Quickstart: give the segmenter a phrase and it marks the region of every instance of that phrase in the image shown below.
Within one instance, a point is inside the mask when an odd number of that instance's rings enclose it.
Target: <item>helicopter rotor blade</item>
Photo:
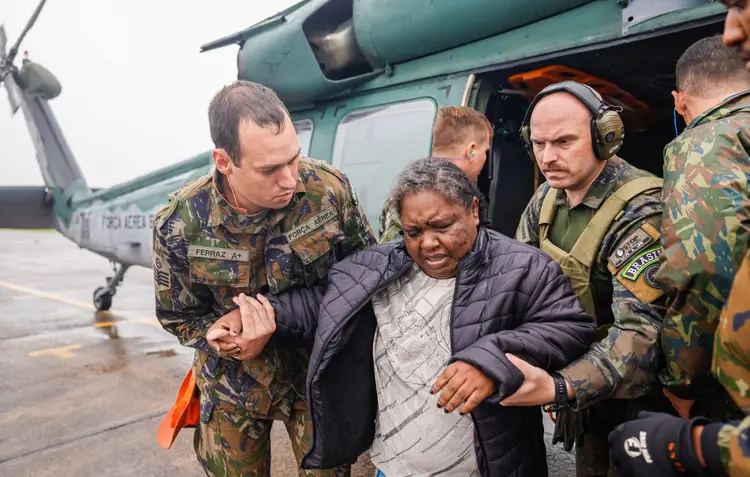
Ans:
[[[31,28],[35,23],[43,7],[47,0],[41,0],[37,6],[33,14],[27,23],[16,42],[10,49],[7,54],[6,61],[11,62],[13,61],[24,38]]]

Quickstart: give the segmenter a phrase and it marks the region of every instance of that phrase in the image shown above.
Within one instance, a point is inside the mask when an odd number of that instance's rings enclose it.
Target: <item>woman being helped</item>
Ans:
[[[544,253],[483,227],[480,222],[483,210],[480,192],[461,170],[447,161],[429,158],[409,164],[399,177],[392,194],[404,226],[404,239],[377,245],[347,257],[330,270],[327,289],[296,288],[274,297],[237,297],[245,323],[275,323],[274,339],[302,339],[313,344],[307,379],[307,395],[313,423],[313,438],[302,468],[329,468],[354,461],[369,448],[371,460],[388,477],[443,475],[457,476],[540,477],[548,475],[542,418],[539,407],[509,408],[497,404],[521,387],[523,376],[504,354],[509,352],[547,370],[560,369],[586,352],[596,330],[592,318],[584,312],[560,267]],[[217,322],[208,339],[225,334],[226,325]]]

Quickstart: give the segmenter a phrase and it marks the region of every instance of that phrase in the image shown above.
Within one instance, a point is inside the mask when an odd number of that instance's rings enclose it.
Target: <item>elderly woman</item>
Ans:
[[[387,477],[442,475],[458,476],[537,477],[548,475],[540,408],[509,408],[497,404],[520,388],[524,377],[505,355],[509,352],[547,370],[560,369],[587,351],[596,329],[593,320],[583,310],[559,265],[537,249],[524,245],[480,225],[483,209],[480,192],[462,171],[446,160],[426,159],[409,164],[397,180],[392,197],[403,224],[405,238],[369,248],[344,259],[331,269],[327,289],[294,289],[273,297],[236,297],[246,328],[252,327],[256,346],[274,333],[274,339],[301,339],[313,344],[307,379],[307,393],[313,424],[312,446],[303,461],[302,468],[329,468],[354,461],[369,448],[372,461]],[[227,324],[216,323],[209,334],[209,340],[229,336]]]

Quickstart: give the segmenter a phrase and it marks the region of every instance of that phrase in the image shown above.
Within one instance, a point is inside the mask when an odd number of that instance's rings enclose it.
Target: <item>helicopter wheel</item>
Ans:
[[[100,287],[95,290],[93,297],[93,302],[95,307],[97,311],[105,311],[110,309],[112,302],[113,294],[105,287]]]

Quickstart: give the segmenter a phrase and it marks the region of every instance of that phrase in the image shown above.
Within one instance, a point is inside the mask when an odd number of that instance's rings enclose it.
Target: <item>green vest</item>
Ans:
[[[607,198],[589,221],[569,252],[567,252],[553,243],[548,236],[556,214],[555,200],[557,190],[550,188],[545,196],[540,210],[539,227],[540,248],[558,263],[569,280],[574,291],[578,297],[584,310],[598,322],[595,307],[593,285],[591,278],[591,271],[598,255],[601,243],[615,219],[633,197],[649,190],[662,188],[663,180],[657,177],[640,177],[622,185]],[[600,323],[597,339],[604,338],[610,325]]]

